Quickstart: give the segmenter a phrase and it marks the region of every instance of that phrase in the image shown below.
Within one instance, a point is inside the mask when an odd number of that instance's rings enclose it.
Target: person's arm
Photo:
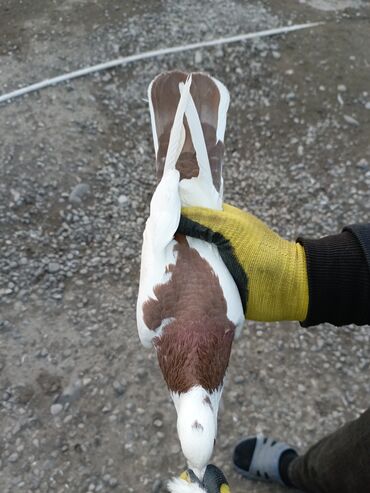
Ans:
[[[302,325],[307,326],[315,325],[326,321],[338,326],[353,323],[361,325],[370,323],[370,224],[348,226],[339,234],[315,240],[301,238],[297,239],[304,247],[306,255],[309,291],[309,303],[307,316]]]
[[[284,240],[254,216],[226,204],[222,212],[203,208],[183,208],[179,229],[180,233],[196,237],[215,244],[237,285],[245,310],[246,318],[263,321],[298,320],[305,326],[315,325],[322,322],[328,322],[338,326],[351,323],[361,324],[370,324],[370,224],[349,226],[340,234],[315,240],[300,238],[295,242]]]

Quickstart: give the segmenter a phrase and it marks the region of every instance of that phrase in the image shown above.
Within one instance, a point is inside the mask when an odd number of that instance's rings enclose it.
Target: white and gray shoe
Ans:
[[[283,442],[261,435],[248,437],[237,444],[234,450],[233,457],[233,462],[237,471],[247,479],[270,482],[275,482],[285,486],[291,486],[289,479],[284,478],[285,482],[281,476],[282,468],[286,463],[295,458],[298,454],[295,448]],[[283,454],[288,461],[281,462]]]

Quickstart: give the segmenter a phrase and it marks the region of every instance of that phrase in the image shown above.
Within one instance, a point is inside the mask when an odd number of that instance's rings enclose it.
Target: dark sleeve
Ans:
[[[301,325],[306,327],[326,322],[339,326],[354,323],[358,325],[370,324],[370,224],[347,226],[340,234],[329,236],[316,240],[298,238],[298,242],[304,246],[306,255],[309,289],[309,304],[307,318]]]

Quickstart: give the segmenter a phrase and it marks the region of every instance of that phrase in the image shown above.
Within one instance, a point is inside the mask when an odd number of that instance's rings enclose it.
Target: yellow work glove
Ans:
[[[229,485],[222,471],[211,463],[207,467],[202,481],[199,480],[191,469],[187,469],[180,475],[180,479],[181,479],[189,483],[193,483],[197,484],[207,493],[231,493],[230,490]]]
[[[303,246],[297,243],[285,240],[270,229],[261,221],[251,214],[224,203],[224,211],[218,211],[211,209],[196,207],[182,209],[182,215],[178,232],[216,244],[223,260],[237,284],[247,319],[261,321],[293,320],[304,321],[307,315],[309,294],[305,253]]]

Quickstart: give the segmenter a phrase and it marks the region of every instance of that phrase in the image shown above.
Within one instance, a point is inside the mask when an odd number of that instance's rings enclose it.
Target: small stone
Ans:
[[[357,167],[363,170],[368,170],[370,166],[368,161],[364,158],[363,158],[359,160],[356,165]]]
[[[111,488],[115,488],[118,484],[118,480],[116,478],[112,477],[109,480],[109,485]]]
[[[214,56],[218,58],[223,57],[224,53],[224,51],[222,45],[219,45],[216,49],[214,55]]]
[[[14,201],[17,202],[21,198],[21,194],[16,190],[12,189],[10,189],[10,192],[12,196]]]
[[[153,423],[153,425],[157,428],[161,428],[163,425],[163,421],[159,419],[155,419]]]
[[[5,391],[2,395],[2,400],[6,402],[7,401],[10,399],[11,395],[9,392]]]
[[[348,115],[343,115],[344,120],[349,124],[354,126],[358,126],[360,125],[358,121],[354,118]]]
[[[100,78],[105,82],[106,82],[110,81],[112,77],[110,73],[108,72],[107,72]]]
[[[170,447],[170,454],[174,455],[180,453],[181,449],[179,445],[177,444],[175,444]]]
[[[125,387],[119,382],[118,381],[114,381],[113,383],[113,387],[117,395],[119,396],[123,395],[125,391]]]
[[[15,452],[13,453],[8,457],[8,461],[12,463],[14,463],[18,460],[19,456],[18,453]]]
[[[72,415],[68,415],[64,418],[63,423],[66,424],[72,421],[73,417]]]
[[[54,375],[42,368],[36,378],[37,383],[38,383],[43,391],[46,395],[50,395],[57,392],[61,390],[61,386],[62,380],[60,376]]]
[[[118,198],[118,202],[121,207],[127,205],[128,205],[129,199],[126,195],[120,195]]]
[[[162,480],[158,479],[156,479],[153,484],[152,486],[151,493],[160,493],[162,488]]]
[[[51,273],[57,273],[60,269],[61,267],[59,263],[55,262],[50,262],[48,265],[48,272]]]
[[[137,371],[137,376],[141,379],[147,376],[147,370],[144,368],[140,367]]]
[[[245,379],[244,376],[240,375],[238,375],[234,378],[234,382],[237,384],[241,384],[244,383]]]
[[[9,288],[4,288],[0,290],[0,296],[3,295],[8,295],[12,294],[13,290]]]
[[[107,413],[108,413],[112,410],[112,406],[108,401],[107,404],[103,407],[102,412],[106,414]]]
[[[39,351],[38,356],[43,358],[47,357],[49,353],[48,352],[47,348],[43,347],[45,348],[43,348]]]
[[[365,104],[365,109],[370,110],[370,101]]]
[[[341,84],[340,83],[337,87],[337,90],[340,92],[345,92],[347,89],[345,85]]]
[[[26,385],[20,385],[14,389],[14,395],[16,402],[23,404],[27,404],[32,398],[34,394],[34,390],[32,386],[28,384]]]
[[[203,57],[202,52],[199,50],[198,49],[195,53],[194,58],[194,62],[196,65],[200,65],[202,63]]]
[[[69,200],[72,204],[77,205],[81,203],[83,198],[85,198],[88,194],[90,190],[89,184],[81,183],[74,187],[69,196]]]
[[[281,54],[277,51],[273,51],[272,54],[273,58],[277,60],[281,58]]]
[[[52,415],[55,416],[59,414],[62,411],[63,407],[61,404],[57,403],[58,404],[53,404],[50,409]]]

